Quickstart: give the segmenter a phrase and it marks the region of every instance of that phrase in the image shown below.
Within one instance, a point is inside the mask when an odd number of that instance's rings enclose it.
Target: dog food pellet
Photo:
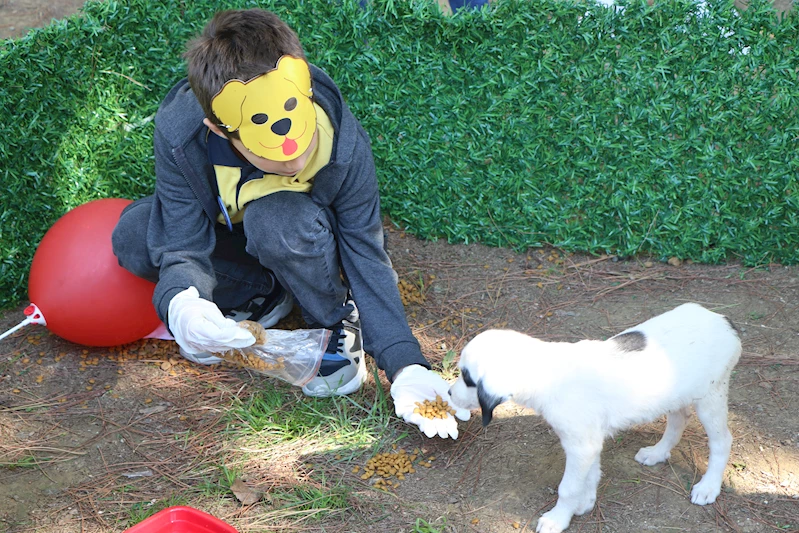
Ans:
[[[373,486],[375,489],[389,490],[393,488],[397,488],[400,484],[397,482],[393,482],[381,478],[376,481]]]
[[[514,522],[511,524],[514,529],[519,529],[521,526],[519,522]]]
[[[471,520],[471,524],[475,525],[479,524],[479,518],[475,518]]]
[[[238,323],[238,326],[243,328],[249,331],[255,338],[255,345],[262,345],[266,342],[267,336],[265,328],[259,323],[254,321],[245,320]]]
[[[285,360],[282,356],[275,359],[264,358],[258,355],[257,351],[247,348],[241,349],[233,349],[223,352],[214,354],[226,361],[239,366],[250,368],[257,371],[266,372],[272,372],[282,370],[285,366]],[[259,346],[264,344],[267,339],[267,333],[264,327],[258,322],[244,320],[238,323],[239,327],[246,329],[254,336],[256,340],[253,346]]]
[[[455,411],[447,402],[442,399],[440,395],[437,395],[435,401],[425,400],[422,402],[416,402],[416,408],[414,409],[414,413],[418,413],[425,418],[432,419],[442,419],[446,418],[450,415],[455,415]]]
[[[282,370],[285,366],[285,360],[282,356],[274,360],[268,360],[259,356],[251,350],[246,348],[242,349],[233,349],[226,352],[214,354],[226,361],[237,365],[264,372],[277,371]]]

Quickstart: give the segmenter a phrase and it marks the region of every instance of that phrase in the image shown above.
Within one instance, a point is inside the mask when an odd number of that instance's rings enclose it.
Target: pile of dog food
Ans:
[[[399,487],[399,481],[404,481],[407,474],[412,474],[416,472],[415,465],[430,468],[436,456],[430,456],[425,460],[422,456],[421,451],[417,448],[410,454],[401,448],[397,450],[397,445],[391,446],[396,451],[378,454],[369,459],[363,468],[363,473],[359,476],[363,481],[376,477],[372,487],[385,490],[395,489]],[[355,466],[351,472],[360,473],[361,467]]]

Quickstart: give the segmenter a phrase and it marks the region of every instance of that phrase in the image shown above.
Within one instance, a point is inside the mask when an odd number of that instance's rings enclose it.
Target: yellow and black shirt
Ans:
[[[318,104],[314,104],[316,109],[318,141],[304,168],[294,176],[285,176],[265,173],[238,156],[228,141],[209,131],[207,136],[208,154],[215,173],[216,186],[220,207],[225,211],[219,214],[218,222],[226,224],[228,219],[232,224],[241,223],[247,203],[272,193],[280,191],[309,192],[313,185],[313,180],[318,171],[330,162],[333,146],[334,129],[328,117]]]

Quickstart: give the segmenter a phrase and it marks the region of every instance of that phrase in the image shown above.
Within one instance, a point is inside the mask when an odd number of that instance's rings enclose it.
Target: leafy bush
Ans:
[[[799,262],[799,81],[799,17],[794,13],[780,19],[765,0],[753,0],[748,10],[738,13],[729,0],[699,17],[690,1],[632,2],[622,11],[555,0],[498,0],[488,9],[441,16],[434,0],[373,0],[362,10],[356,1],[298,0],[281,2],[109,0],[88,2],[80,14],[0,45],[0,122],[7,127],[0,149],[0,169],[7,192],[2,198],[0,233],[0,308],[16,304],[25,296],[27,272],[38,241],[59,216],[76,206],[99,197],[141,197],[153,189],[152,120],[160,100],[185,71],[181,56],[185,44],[218,8],[260,6],[275,11],[297,30],[310,59],[332,75],[373,140],[385,212],[409,231],[424,238],[524,248],[549,244],[568,250],[598,253],[673,255],[711,263],[737,258],[748,264]]]

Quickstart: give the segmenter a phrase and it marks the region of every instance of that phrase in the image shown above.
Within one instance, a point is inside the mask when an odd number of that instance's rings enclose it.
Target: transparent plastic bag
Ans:
[[[269,376],[280,379],[297,386],[303,386],[317,374],[331,334],[329,329],[302,329],[294,330],[262,329],[256,336],[256,344],[242,349],[232,349],[215,355],[229,362]]]

